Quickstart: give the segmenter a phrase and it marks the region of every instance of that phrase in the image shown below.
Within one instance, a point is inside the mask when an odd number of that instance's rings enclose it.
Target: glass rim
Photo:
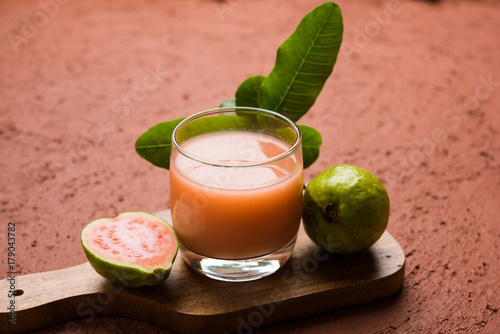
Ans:
[[[211,109],[199,112],[187,117],[177,124],[172,132],[171,141],[172,146],[180,153],[186,157],[206,165],[210,165],[216,167],[254,167],[274,163],[292,155],[299,149],[302,139],[302,134],[298,126],[291,120],[287,117],[277,112],[265,109],[252,107],[236,107],[224,107]],[[283,152],[270,158],[252,162],[235,162],[221,163],[218,161],[195,155],[182,148],[176,139],[176,133],[185,125],[191,121],[207,116],[225,112],[237,111],[240,110],[245,110],[267,114],[279,119],[288,125],[295,132],[297,136],[293,144]]]

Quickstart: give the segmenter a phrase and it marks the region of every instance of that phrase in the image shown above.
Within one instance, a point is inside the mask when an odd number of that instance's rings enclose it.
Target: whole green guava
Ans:
[[[387,228],[390,210],[390,201],[386,190],[380,180],[367,170],[356,166],[348,165],[336,165],[320,173],[307,185],[304,195],[302,216],[305,231],[312,241],[330,253],[351,254],[367,249],[377,242]]]

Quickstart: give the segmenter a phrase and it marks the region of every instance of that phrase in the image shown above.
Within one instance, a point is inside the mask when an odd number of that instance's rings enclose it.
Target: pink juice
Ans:
[[[276,162],[257,166],[237,167],[224,167],[201,163],[176,152],[172,156],[170,167],[171,208],[174,227],[183,246],[193,252],[209,257],[225,259],[240,259],[256,257],[276,251],[285,246],[295,238],[300,224],[303,182],[302,177],[302,165],[298,151]],[[245,131],[224,131],[206,134],[189,139],[181,144],[182,148],[194,156],[209,160],[214,164],[239,163],[257,163],[266,161],[286,151],[290,145],[272,136],[260,133]]]

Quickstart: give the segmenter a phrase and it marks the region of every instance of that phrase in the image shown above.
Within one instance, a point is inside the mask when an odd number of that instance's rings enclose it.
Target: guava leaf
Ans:
[[[136,151],[141,157],[158,167],[169,169],[171,148],[172,143],[171,139],[173,131],[176,125],[181,122],[184,118],[180,118],[175,120],[156,124],[145,132],[136,140],[135,147]]]
[[[322,139],[321,135],[318,131],[311,127],[303,125],[298,125],[299,128],[302,134],[302,145],[303,163],[303,167],[306,168],[313,164],[319,156],[319,149],[322,143]]]
[[[253,76],[246,79],[238,88],[235,95],[236,101],[236,106],[251,107],[259,107],[259,94],[260,88],[262,81],[266,78],[263,76]]]
[[[260,108],[277,111],[296,122],[310,109],[321,91],[335,64],[342,40],[343,28],[343,23],[341,11],[337,4],[329,2],[317,7],[304,17],[290,37],[278,48],[275,66],[267,77],[262,81],[258,104]]]

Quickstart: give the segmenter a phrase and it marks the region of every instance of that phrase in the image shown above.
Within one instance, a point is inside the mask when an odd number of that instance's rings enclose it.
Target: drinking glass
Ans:
[[[211,278],[226,281],[248,281],[258,279],[274,273],[287,262],[294,247],[301,218],[303,183],[303,174],[301,134],[294,122],[276,112],[255,108],[231,107],[214,109],[195,114],[181,121],[173,131],[170,165],[170,197],[173,226],[179,238],[181,256],[188,265],[198,272]]]

